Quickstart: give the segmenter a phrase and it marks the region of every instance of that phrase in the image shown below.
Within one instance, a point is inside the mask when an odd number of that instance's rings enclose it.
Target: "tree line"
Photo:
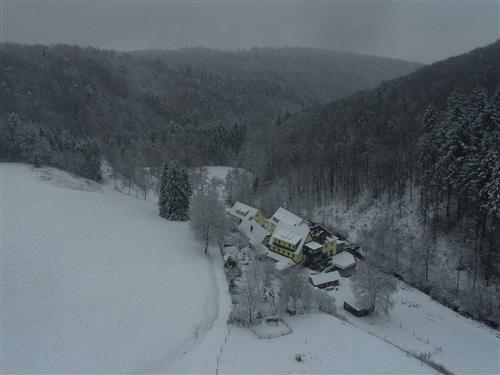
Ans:
[[[11,113],[6,122],[6,127],[0,127],[0,159],[20,161],[26,161],[32,163],[37,167],[44,165],[55,166],[93,180],[100,181],[102,177],[101,172],[101,155],[99,146],[96,140],[92,138],[73,139],[66,130],[55,131],[38,123],[24,121],[15,113]]]
[[[421,203],[424,222],[431,220],[436,224],[443,220],[445,225],[458,225],[462,231],[468,232],[471,240],[474,261],[473,270],[473,291],[478,276],[481,270],[487,283],[494,277],[498,277],[500,270],[500,250],[498,246],[500,238],[497,225],[500,206],[500,91],[492,98],[488,99],[486,92],[478,87],[468,95],[464,95],[460,90],[453,93],[448,99],[447,106],[441,112],[432,107],[428,108],[422,119],[424,132],[418,144],[418,160]]]

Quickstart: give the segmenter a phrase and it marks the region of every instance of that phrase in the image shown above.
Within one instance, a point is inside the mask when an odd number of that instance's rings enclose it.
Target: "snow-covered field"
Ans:
[[[480,373],[495,374],[500,373],[500,332],[473,320],[465,318],[442,305],[423,293],[399,281],[398,291],[394,297],[395,303],[389,320],[382,317],[375,318],[371,317],[357,318],[345,313],[346,318],[360,328],[387,340],[404,349],[417,353],[430,353],[431,360],[444,366],[449,370],[456,373]],[[404,200],[401,208],[396,201],[390,206],[381,201],[363,197],[350,208],[338,201],[317,211],[315,219],[331,224],[334,228],[341,229],[354,241],[359,240],[358,235],[363,228],[370,227],[378,217],[394,212],[401,212],[401,216],[398,220],[398,225],[403,232],[422,231],[422,224],[418,218],[417,207],[418,199],[411,200],[408,195]],[[453,261],[455,248],[450,239],[438,238],[441,253],[434,271],[431,275],[432,281],[442,287],[446,284],[454,286],[456,282],[456,274],[449,271],[454,269]],[[353,299],[348,280],[342,278],[340,290],[329,293],[337,298],[337,304],[340,310],[344,299]],[[467,275],[461,275],[462,285],[467,285],[464,281]]]
[[[323,314],[310,314],[286,319],[293,329],[293,334],[273,339],[259,339],[247,329],[232,327],[228,342],[222,356],[220,368],[222,372],[234,373],[350,373],[428,373],[432,370],[413,358],[408,356],[386,343],[368,334],[337,318]],[[295,361],[295,354],[303,354],[304,362]]]
[[[350,286],[350,280],[342,279],[339,288],[328,293],[336,298],[336,303],[340,314],[357,327],[412,353],[430,353],[430,359],[436,363],[440,364],[453,373],[469,373],[496,374],[500,373],[500,333],[476,321],[465,318],[433,300],[423,293],[403,283],[398,283],[398,291],[393,297],[395,303],[388,319],[382,316],[357,318],[342,310],[343,300],[352,301],[354,299]]]
[[[33,373],[156,372],[167,369],[169,363],[187,348],[194,337],[201,336],[216,315],[217,301],[213,269],[198,243],[193,240],[187,223],[172,223],[159,218],[155,204],[114,192],[108,188],[51,168],[35,169],[23,164],[0,164],[1,171],[2,253],[2,372]]]

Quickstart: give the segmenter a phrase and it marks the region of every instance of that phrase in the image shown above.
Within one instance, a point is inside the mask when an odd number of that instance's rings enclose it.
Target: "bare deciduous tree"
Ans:
[[[356,273],[352,278],[352,288],[358,302],[363,306],[367,306],[373,311],[378,312],[382,312],[388,315],[390,309],[393,305],[392,295],[397,289],[396,281],[395,278],[382,272],[374,266],[372,262],[367,258],[366,260],[358,265],[358,269]]]
[[[289,302],[292,301],[293,305],[293,309],[295,310],[297,306],[297,302],[300,301],[304,304],[307,293],[310,291],[308,287],[309,286],[307,278],[304,269],[298,266],[293,266],[285,271],[282,276],[281,283],[281,291],[284,297],[285,309],[289,309]]]
[[[206,188],[197,191],[193,196],[191,202],[190,216],[191,218],[190,224],[195,236],[198,240],[203,241],[205,245],[205,253],[207,253],[209,243],[220,243],[227,232],[228,228],[228,223],[223,203],[219,198],[217,188],[219,183],[215,180],[211,180]]]

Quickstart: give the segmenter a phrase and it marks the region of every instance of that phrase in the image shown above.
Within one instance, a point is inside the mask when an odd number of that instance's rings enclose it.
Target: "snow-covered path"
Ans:
[[[194,342],[190,349],[185,351],[181,357],[171,366],[170,371],[180,373],[215,373],[217,368],[218,362],[223,356],[226,343],[230,333],[230,326],[228,326],[227,321],[231,308],[231,300],[224,272],[223,261],[219,248],[211,247],[209,251],[215,276],[218,299],[218,315],[209,330],[196,342]]]

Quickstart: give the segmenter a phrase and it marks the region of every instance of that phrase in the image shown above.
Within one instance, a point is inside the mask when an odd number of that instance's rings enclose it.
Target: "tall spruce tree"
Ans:
[[[160,186],[159,209],[160,216],[172,221],[185,221],[189,219],[189,212],[190,200],[192,193],[192,189],[187,172],[183,166],[175,161],[165,164],[161,175]]]
[[[166,209],[167,205],[167,179],[169,178],[168,173],[169,162],[165,161],[163,165],[163,166],[160,178],[159,201],[158,199],[159,213],[160,216],[165,218],[167,217],[167,213]]]

